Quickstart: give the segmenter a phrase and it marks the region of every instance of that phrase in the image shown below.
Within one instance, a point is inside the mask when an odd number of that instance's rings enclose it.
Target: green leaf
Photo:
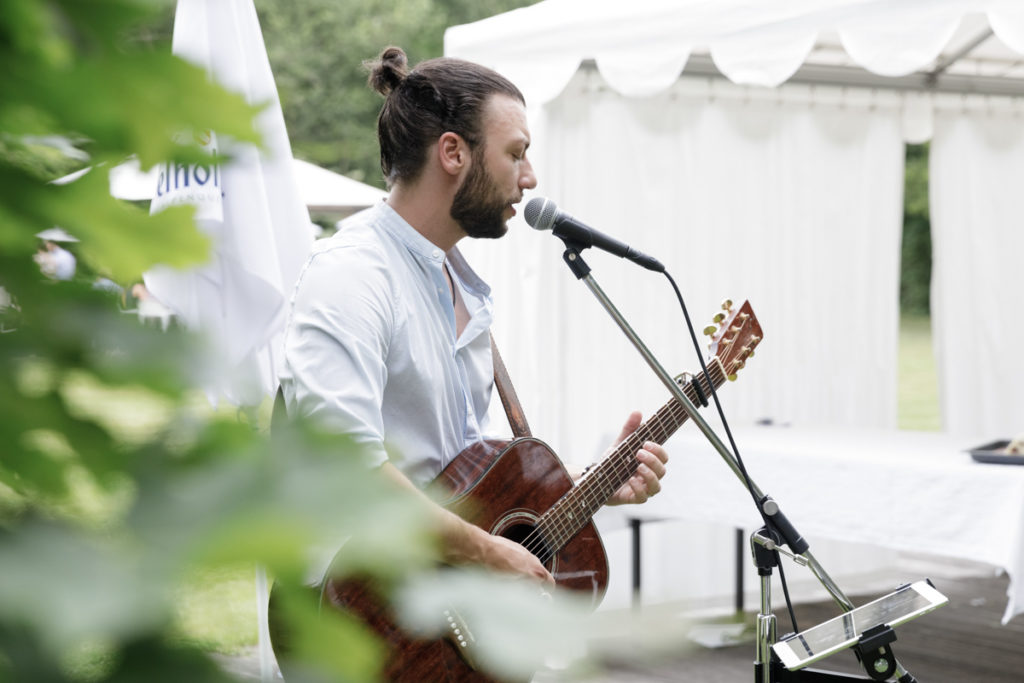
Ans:
[[[382,643],[365,625],[349,615],[332,609],[320,609],[318,591],[305,586],[278,582],[274,587],[272,603],[276,620],[272,626],[274,639],[286,653],[277,660],[289,683],[325,683],[329,681],[369,682],[378,681],[384,649]]]
[[[181,683],[186,680],[190,683],[237,683],[238,679],[219,667],[208,655],[193,649],[172,646],[158,638],[151,637],[133,640],[121,651],[116,668],[104,679],[105,683],[137,683],[142,680],[148,683]]]
[[[139,570],[138,559],[109,543],[88,538],[59,526],[30,520],[20,526],[18,533],[0,532],[0,566],[4,566],[4,581],[0,582],[0,604],[4,605],[2,621],[25,624],[55,659],[68,650],[95,639],[123,640],[158,627],[169,619],[169,615],[160,584]]]
[[[426,564],[434,559],[434,546],[419,505],[412,498],[367,467],[351,443],[337,438],[319,441],[310,436],[276,434],[272,442],[243,425],[230,426],[219,422],[204,429],[187,460],[153,454],[140,464],[138,502],[130,520],[137,535],[161,549],[160,562],[179,566],[191,561],[230,563],[252,559],[266,566],[274,575],[293,578],[307,575],[310,549],[320,548],[325,561],[344,544],[345,570],[367,569],[384,576]]]
[[[0,184],[19,197],[19,204],[0,213],[0,248],[31,254],[38,240],[34,233],[53,226],[60,226],[80,240],[77,247],[99,272],[105,272],[115,280],[137,281],[142,272],[156,263],[182,267],[203,261],[209,252],[209,241],[196,227],[192,219],[193,207],[174,207],[153,216],[130,204],[110,197],[108,173],[105,169],[96,170],[67,185],[53,185],[42,182],[0,161]]]

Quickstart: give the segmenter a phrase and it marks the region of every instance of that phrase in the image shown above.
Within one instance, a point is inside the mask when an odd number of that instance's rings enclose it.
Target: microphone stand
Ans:
[[[575,277],[583,281],[634,346],[657,376],[733,472],[750,491],[765,522],[765,528],[753,535],[778,539],[775,544],[788,545],[795,555],[806,560],[807,566],[825,589],[845,612],[853,611],[854,605],[810,552],[808,544],[786,517],[777,503],[762,491],[740,466],[735,457],[711,428],[677,383],[665,370],[603,291],[591,275],[591,269],[579,253],[588,246],[562,237],[566,248],[563,259]],[[783,681],[872,680],[806,669],[793,672],[784,669],[777,660],[773,662],[770,648],[776,641],[776,619],[771,612],[770,583],[771,566],[768,560],[762,558],[764,545],[753,537],[751,543],[761,578],[761,612],[758,616],[757,643],[755,666],[755,683],[779,683]],[[898,663],[894,662],[898,683],[916,683],[916,679]],[[769,553],[775,556],[775,547]]]

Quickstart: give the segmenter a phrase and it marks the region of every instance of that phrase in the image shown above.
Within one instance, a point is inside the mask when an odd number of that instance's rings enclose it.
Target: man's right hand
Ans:
[[[497,572],[532,578],[549,585],[554,585],[554,579],[537,557],[521,545],[503,537],[491,535],[482,529],[462,519],[455,514],[432,501],[419,490],[396,468],[390,463],[381,465],[381,472],[416,497],[425,505],[425,509],[435,520],[441,537],[443,560],[453,564],[476,564]]]
[[[518,574],[539,580],[546,584],[553,586],[555,582],[553,577],[536,556],[520,544],[505,538],[488,534],[481,529],[474,527],[481,534],[481,555],[479,560],[481,564],[495,571],[505,573]]]

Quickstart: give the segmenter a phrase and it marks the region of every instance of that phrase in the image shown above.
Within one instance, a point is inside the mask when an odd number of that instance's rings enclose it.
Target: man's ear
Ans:
[[[439,161],[443,169],[451,175],[459,175],[468,164],[470,156],[468,146],[463,138],[457,134],[449,131],[442,134],[438,142],[438,151]]]

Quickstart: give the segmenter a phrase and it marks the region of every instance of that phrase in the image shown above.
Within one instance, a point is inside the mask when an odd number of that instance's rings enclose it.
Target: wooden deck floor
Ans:
[[[950,599],[948,605],[899,627],[893,649],[899,660],[921,683],[1021,683],[1024,679],[1024,614],[1003,627],[1000,621],[1006,602],[1007,577],[969,577],[952,580],[933,580],[937,588]],[[690,681],[702,683],[740,683],[753,680],[754,646],[752,642],[717,648],[694,648],[677,658],[639,667],[632,665],[612,665],[598,681],[602,683],[645,683],[657,681]],[[801,629],[835,617],[839,610],[832,602],[796,605],[794,610]],[[851,652],[844,651],[816,664],[814,668],[864,675]],[[791,630],[788,614],[781,604],[776,610],[780,634]],[[878,596],[855,596],[855,604],[863,604]]]
[[[949,604],[897,628],[898,638],[893,647],[898,659],[920,683],[1021,683],[1024,679],[1024,614],[1004,626],[1000,622],[1006,603],[1007,577],[970,576],[951,578],[933,578],[936,587],[949,598]],[[752,639],[741,644],[712,648],[699,646],[681,647],[679,656],[636,664],[608,664],[601,675],[584,679],[596,683],[650,683],[672,681],[700,683],[744,683],[753,681],[754,644]],[[805,629],[835,616],[840,612],[833,602],[796,604],[795,611],[799,626]],[[260,679],[255,651],[239,657],[216,657],[229,670],[241,681]],[[845,651],[814,665],[819,669],[864,675],[851,652]],[[534,683],[569,683],[581,680],[543,670],[534,678]],[[792,630],[779,593],[776,608],[779,634]],[[853,594],[851,598],[855,604],[863,604],[878,596]]]

